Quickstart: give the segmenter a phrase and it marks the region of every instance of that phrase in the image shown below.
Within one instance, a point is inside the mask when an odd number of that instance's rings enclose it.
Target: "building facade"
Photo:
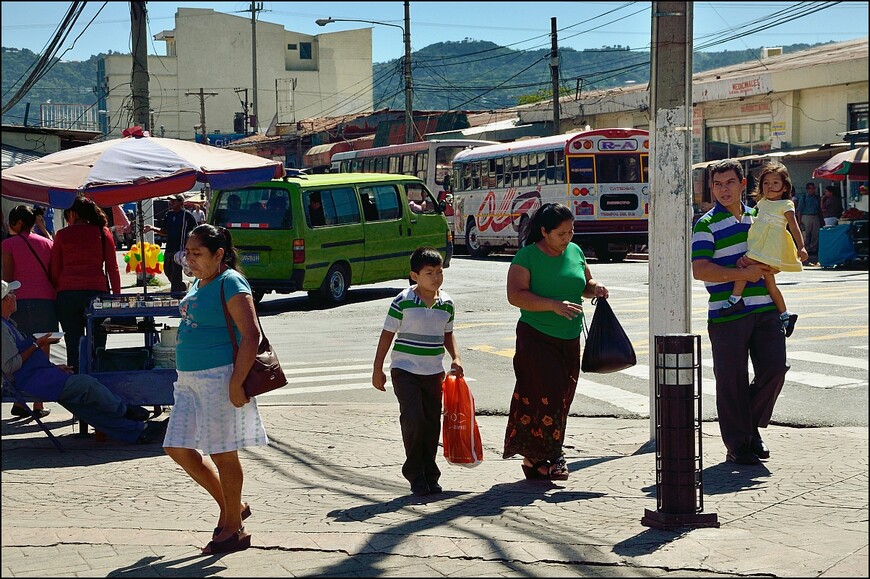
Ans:
[[[202,105],[204,100],[206,133],[227,135],[226,142],[248,133],[264,132],[271,126],[279,133],[296,131],[296,120],[321,116],[333,116],[373,110],[371,29],[308,35],[286,30],[283,26],[261,21],[256,23],[257,69],[257,111],[259,118],[252,122],[254,94],[253,83],[252,24],[249,18],[219,13],[211,9],[179,8],[175,16],[175,28],[157,33],[153,40],[166,42],[166,56],[148,56],[148,63],[152,135],[191,140],[202,132]],[[103,61],[98,85],[102,91],[103,131],[109,138],[120,137],[123,129],[133,124],[131,84],[132,57],[128,55],[109,55]]]

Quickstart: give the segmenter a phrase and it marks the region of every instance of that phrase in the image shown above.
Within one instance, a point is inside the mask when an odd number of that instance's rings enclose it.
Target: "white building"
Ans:
[[[154,40],[166,42],[166,56],[148,56],[148,64],[152,135],[192,140],[200,131],[201,107],[200,88],[205,96],[205,122],[208,133],[238,134],[239,123],[244,125],[245,103],[249,115],[253,115],[252,26],[250,18],[219,13],[211,9],[179,8],[175,16],[175,28],[154,35]],[[334,116],[373,110],[371,28],[312,35],[288,31],[282,26],[258,20],[256,24],[258,130],[263,133],[272,124],[280,134],[293,134],[297,120],[318,116]],[[120,137],[123,129],[133,124],[131,84],[132,57],[128,55],[110,55],[103,60],[105,101],[109,137]]]

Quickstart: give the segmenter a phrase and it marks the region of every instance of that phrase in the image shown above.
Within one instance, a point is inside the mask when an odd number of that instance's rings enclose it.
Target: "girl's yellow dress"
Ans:
[[[793,202],[789,199],[773,201],[762,198],[756,203],[757,215],[749,230],[747,240],[748,250],[746,255],[752,259],[771,266],[781,271],[802,271],[802,266],[797,254],[795,243],[787,228],[786,212],[795,210]]]

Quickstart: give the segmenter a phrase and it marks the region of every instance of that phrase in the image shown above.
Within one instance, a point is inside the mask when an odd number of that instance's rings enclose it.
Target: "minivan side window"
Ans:
[[[392,185],[379,185],[371,187],[363,187],[359,189],[365,217],[367,221],[391,220],[400,218],[402,214],[398,189]]]
[[[340,187],[340,188],[311,191],[304,191],[302,197],[306,207],[306,219],[309,227],[315,227],[327,225],[355,224],[361,222],[359,208],[353,188],[348,187]],[[311,203],[319,198],[322,212],[316,210],[316,203]]]
[[[409,206],[412,213],[434,214],[438,213],[437,206],[430,192],[424,187],[422,183],[408,183],[405,188]]]

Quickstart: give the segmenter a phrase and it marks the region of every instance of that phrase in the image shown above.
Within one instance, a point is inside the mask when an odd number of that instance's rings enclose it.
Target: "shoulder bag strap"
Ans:
[[[238,351],[238,346],[233,329],[232,322],[225,297],[224,288],[224,279],[221,282],[221,301],[223,310],[228,332],[233,349],[233,360],[235,361]],[[268,342],[265,336],[259,316],[255,309],[255,314],[261,334],[261,343]]]
[[[105,233],[105,227],[99,226],[100,228],[101,244],[103,260],[103,264],[101,266],[107,286],[107,293],[111,293],[111,287],[110,282],[107,271],[108,271],[106,259],[105,242],[106,238]]]
[[[45,265],[39,256],[34,249],[23,235],[19,233],[18,234],[33,254],[39,263],[49,280],[51,279],[48,271]]]

